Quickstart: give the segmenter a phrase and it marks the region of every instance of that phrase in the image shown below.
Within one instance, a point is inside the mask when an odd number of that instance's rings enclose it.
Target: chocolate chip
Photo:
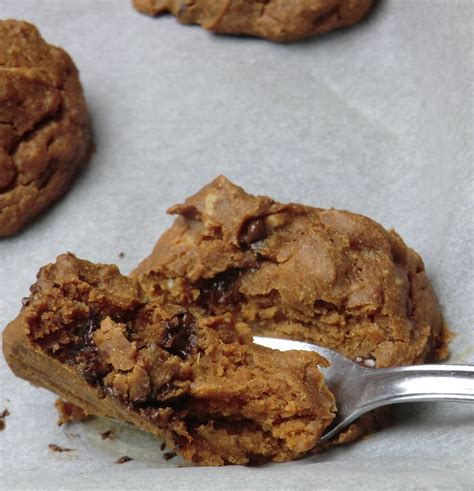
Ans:
[[[338,307],[333,303],[325,301],[321,299],[319,299],[314,302],[314,308],[316,311],[325,310],[329,312],[330,311],[334,311],[338,312]]]
[[[195,319],[189,312],[185,312],[179,314],[166,323],[166,329],[162,340],[160,346],[172,354],[184,358],[190,354],[195,348],[197,344],[197,339],[195,331]]]
[[[255,218],[246,223],[243,228],[244,232],[240,234],[239,243],[240,247],[248,247],[252,244],[259,241],[263,240],[268,236],[267,232],[265,222],[263,218]]]
[[[168,452],[164,454],[163,453],[163,458],[167,461],[168,461],[176,457],[177,454],[174,452]]]
[[[242,272],[237,269],[230,269],[217,275],[213,278],[203,281],[200,286],[200,294],[199,301],[203,306],[212,307],[212,305],[223,305],[240,302],[242,296],[239,291],[240,285],[239,278]]]
[[[100,317],[96,316],[92,316],[81,323],[77,325],[74,331],[76,337],[76,341],[65,346],[57,355],[61,361],[71,366],[75,366],[80,373],[81,373],[90,385],[97,386],[107,374],[109,371],[109,366],[102,358],[98,351],[93,339],[93,335],[100,325]]]
[[[163,451],[164,451],[166,447],[166,443],[163,442],[160,447],[160,450]]]
[[[93,342],[93,337],[92,339],[93,334],[98,328],[100,324],[100,320],[98,317],[94,316],[94,317],[89,318],[84,327],[83,334],[83,344],[87,345],[91,345]]]
[[[195,320],[193,316],[189,312],[185,312],[182,316],[181,321],[181,325],[186,329],[190,329],[194,327]]]
[[[86,347],[75,356],[75,363],[79,365],[78,368],[88,383],[95,386],[109,373],[109,366],[101,357],[96,347]]]
[[[26,307],[27,306],[30,304],[30,300],[29,297],[24,297],[22,300],[22,305]]]

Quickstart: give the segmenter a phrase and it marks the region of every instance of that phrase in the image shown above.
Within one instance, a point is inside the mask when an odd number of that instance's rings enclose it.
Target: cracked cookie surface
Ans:
[[[66,191],[74,174],[88,159],[92,149],[92,144],[87,111],[77,69],[69,56],[62,49],[47,44],[33,25],[15,20],[0,21],[0,237],[13,234]]]
[[[450,334],[443,322],[438,302],[425,273],[423,262],[417,253],[407,247],[395,231],[388,231],[369,218],[345,211],[319,209],[298,204],[281,204],[265,196],[252,196],[223,177],[219,177],[182,204],[171,207],[169,213],[179,215],[174,224],[158,241],[151,255],[132,273],[150,298],[157,296],[185,306],[194,306],[206,314],[219,315],[231,314],[236,321],[247,323],[255,334],[309,341],[335,350],[356,362],[371,368],[416,364],[445,358],[448,353],[447,344]],[[387,425],[391,408],[382,408],[364,415],[328,445],[347,443]]]
[[[334,418],[335,410],[334,398],[327,388],[318,366],[328,363],[313,352],[282,352],[254,345],[249,327],[243,323],[236,323],[230,315],[205,316],[197,309],[189,309],[158,299],[146,300],[136,282],[120,274],[115,266],[95,265],[68,254],[58,257],[57,263],[43,267],[19,316],[3,332],[3,350],[8,364],[17,375],[53,391],[88,414],[101,415],[129,422],[165,440],[188,460],[200,465],[245,464],[271,460],[283,461],[301,457],[316,446],[321,434]]]
[[[132,0],[136,9],[149,15],[157,15],[167,12],[174,14],[183,24],[199,24],[206,29],[214,32],[226,34],[241,34],[255,36],[278,42],[291,42],[321,34],[339,28],[349,26],[358,22],[367,14],[375,0],[302,0],[295,2],[281,0]]]
[[[163,296],[182,305],[197,305],[206,313],[216,315],[231,313],[237,321],[248,323],[255,333],[305,340],[336,350],[353,360],[377,368],[418,363],[443,357],[446,353],[446,340],[448,336],[435,295],[426,276],[423,263],[418,254],[406,246],[396,232],[387,230],[369,218],[345,211],[319,209],[297,204],[280,204],[268,197],[251,195],[222,176],[180,205],[173,206],[168,212],[179,215],[173,226],[159,239],[151,255],[133,272],[149,296]]]

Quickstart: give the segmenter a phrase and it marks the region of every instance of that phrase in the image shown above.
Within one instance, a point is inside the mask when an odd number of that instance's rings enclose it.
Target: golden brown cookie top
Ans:
[[[61,49],[47,44],[33,25],[15,20],[0,21],[0,236],[14,233],[28,220],[64,191],[74,172],[87,158],[90,152],[91,140],[88,125],[88,117],[77,70],[67,53]]]
[[[307,339],[341,351],[352,358],[375,357],[380,366],[421,361],[442,345],[443,325],[437,301],[425,275],[423,262],[413,250],[409,249],[394,231],[388,231],[369,218],[345,211],[320,209],[298,204],[282,204],[264,196],[253,196],[221,176],[179,205],[170,208],[169,212],[179,215],[172,228],[161,237],[150,257],[145,260],[134,273],[150,296],[169,293],[187,302],[200,304],[205,310],[216,313],[232,312],[240,319],[250,323],[256,331],[272,332],[276,335]]]
[[[301,0],[292,2],[281,0],[255,1],[241,0],[132,0],[136,9],[148,15],[157,15],[169,11],[185,24],[199,24],[206,29],[219,33],[252,35],[279,42],[288,42],[303,39],[335,29],[351,25],[361,20],[371,8],[375,0]]]

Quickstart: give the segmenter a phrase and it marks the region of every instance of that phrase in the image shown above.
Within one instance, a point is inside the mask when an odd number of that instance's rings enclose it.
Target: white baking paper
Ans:
[[[256,39],[212,35],[199,28],[178,25],[173,17],[148,18],[135,12],[127,0],[0,0],[0,18],[26,19],[36,24],[47,41],[65,47],[79,67],[95,129],[97,150],[88,168],[80,174],[69,194],[16,237],[0,241],[0,327],[15,317],[38,269],[66,250],[93,261],[117,263],[126,274],[149,252],[161,232],[172,222],[164,213],[169,205],[179,202],[219,174],[224,174],[251,192],[323,207],[343,208],[366,214],[388,227],[394,227],[423,257],[451,328],[457,334],[452,343],[452,363],[474,363],[473,298],[473,2],[469,0],[382,0],[367,20],[358,26],[298,44],[279,45]],[[431,403],[397,407],[395,425],[365,440],[296,462],[259,468],[183,468],[180,459],[164,460],[157,440],[132,428],[102,419],[61,429],[55,424],[54,395],[14,377],[0,355],[0,408],[12,412],[0,437],[0,489],[104,489],[473,489],[474,405]],[[60,454],[47,450],[50,442],[78,450]],[[99,433],[115,427],[118,440],[102,440]],[[126,454],[135,460],[118,466],[114,460]]]

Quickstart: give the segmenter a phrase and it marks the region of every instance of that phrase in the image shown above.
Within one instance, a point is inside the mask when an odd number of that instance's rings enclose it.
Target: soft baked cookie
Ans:
[[[176,16],[180,22],[187,24],[199,24],[206,29],[217,33],[250,35],[260,37],[279,42],[288,42],[295,41],[357,23],[367,14],[375,0],[300,0],[291,2],[283,0],[268,0],[264,1],[252,0],[132,0],[136,9],[149,15],[157,15],[162,13],[169,12]]]
[[[315,447],[323,431],[333,420],[335,412],[334,398],[327,388],[318,366],[328,363],[313,352],[282,352],[253,345],[249,326],[234,320],[231,315],[205,316],[199,310],[145,298],[136,282],[120,274],[116,266],[96,265],[67,254],[59,257],[56,263],[42,268],[19,316],[3,332],[3,352],[10,367],[18,375],[37,385],[51,390],[81,409],[80,414],[102,415],[129,422],[165,440],[187,459],[201,465],[241,464],[271,460],[284,461],[300,457]],[[68,409],[66,421],[75,407]]]
[[[436,298],[426,276],[422,260],[393,230],[387,231],[371,219],[345,211],[319,209],[297,204],[280,204],[265,196],[252,196],[223,177],[219,177],[181,205],[173,206],[168,212],[179,215],[173,226],[159,240],[152,254],[133,273],[149,297],[161,297],[184,306],[198,306],[208,315],[232,314],[235,321],[249,323],[254,333],[305,340],[339,351],[349,358],[369,366],[384,367],[420,363],[443,357],[446,353],[447,334]]]
[[[207,465],[291,460],[311,451],[354,440],[387,424],[388,407],[364,415],[332,441],[320,445],[319,438],[335,416],[334,400],[317,368],[326,362],[313,353],[272,351],[252,344],[251,332],[311,341],[336,350],[357,362],[374,368],[419,363],[443,358],[447,353],[448,333],[419,255],[407,247],[394,231],[387,231],[371,219],[345,211],[319,209],[297,204],[282,204],[264,196],[251,196],[221,176],[183,203],[168,210],[179,215],[173,226],[159,240],[151,256],[136,269],[131,278],[122,276],[114,266],[96,265],[69,255],[60,256],[55,264],[43,268],[19,316],[3,332],[3,348],[6,361],[17,375],[51,390],[69,402],[64,421],[76,416],[103,415],[130,422],[164,439],[190,461]]]
[[[86,106],[76,67],[66,52],[45,42],[33,25],[13,20],[0,21],[0,237],[13,234],[67,190],[74,173],[87,161],[92,149],[92,143]]]

